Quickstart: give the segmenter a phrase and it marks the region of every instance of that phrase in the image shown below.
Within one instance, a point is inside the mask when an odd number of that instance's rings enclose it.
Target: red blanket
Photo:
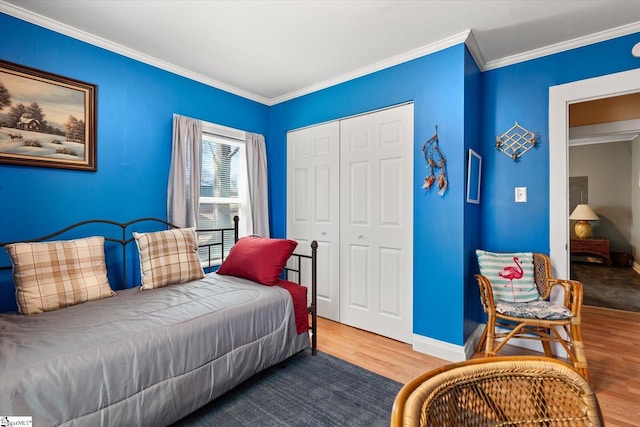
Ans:
[[[306,287],[290,281],[278,279],[275,284],[287,290],[291,294],[293,302],[296,324],[298,334],[309,331],[309,326],[307,302],[307,289]]]

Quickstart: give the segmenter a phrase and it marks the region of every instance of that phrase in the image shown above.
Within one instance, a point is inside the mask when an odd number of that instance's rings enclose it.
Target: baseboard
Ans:
[[[475,329],[467,340],[465,344],[465,348],[467,359],[470,359],[474,355],[477,345],[481,338],[485,328],[486,324],[482,323],[477,325]]]
[[[452,362],[459,362],[467,360],[471,358],[475,352],[475,348],[481,337],[485,324],[479,324],[467,340],[464,345],[457,345],[416,334],[413,335],[413,350]],[[522,348],[539,352],[543,355],[543,350],[540,341],[514,338],[509,341],[508,345]],[[551,343],[553,353],[556,357],[567,358],[567,353],[561,344],[555,342]],[[497,332],[501,332],[499,327]]]
[[[479,324],[466,341],[464,345],[458,345],[415,334],[413,336],[413,350],[446,360],[452,362],[459,362],[467,360],[471,358],[475,352],[475,348],[481,336],[484,329],[485,324]]]

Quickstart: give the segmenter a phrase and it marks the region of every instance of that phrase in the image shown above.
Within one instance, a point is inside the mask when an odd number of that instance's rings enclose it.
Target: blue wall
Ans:
[[[462,346],[481,318],[477,287],[472,275],[477,271],[474,249],[549,251],[549,207],[548,86],[640,67],[640,60],[630,56],[631,47],[640,40],[640,33],[486,72],[481,73],[463,44],[326,89],[269,107],[164,71],[0,13],[0,58],[98,85],[98,169],[97,173],[0,165],[0,241],[31,238],[81,219],[100,217],[124,221],[141,216],[166,217],[166,188],[170,155],[172,114],[176,113],[267,135],[271,221],[273,236],[286,235],[286,131],[406,102],[413,102],[415,114],[414,145],[414,333]],[[441,148],[447,159],[449,190],[443,198],[420,188],[426,172],[421,146],[432,135],[437,124]],[[538,134],[541,144],[516,162],[494,149],[494,139],[517,122]],[[466,161],[469,147],[483,156],[481,205],[466,204]],[[16,308],[9,274],[0,274],[0,312]],[[514,188],[520,185],[528,188],[528,203],[514,203]],[[6,264],[6,255],[0,254],[0,264]]]
[[[0,58],[9,61],[84,81],[97,85],[97,172],[28,167],[0,164],[0,241],[11,241],[37,237],[80,220],[102,218],[125,221],[144,216],[154,216],[166,219],[166,192],[171,149],[172,115],[176,113],[258,133],[268,134],[268,107],[59,34],[0,13]],[[0,312],[15,309],[11,276],[3,273],[0,277]],[[0,266],[9,263],[3,250],[0,254]]]
[[[549,253],[549,186],[550,178],[548,120],[549,87],[557,85],[632,69],[640,67],[640,59],[632,56],[630,52],[635,43],[640,42],[640,33],[548,56],[483,73],[482,124],[483,183],[482,198],[492,203],[482,203],[482,246],[488,250],[504,251],[527,250]],[[513,126],[515,121],[538,135],[540,144],[516,162],[494,148],[495,138]],[[514,187],[528,187],[528,203],[514,203]]]
[[[480,303],[480,292],[473,274],[478,273],[475,251],[482,244],[480,239],[482,223],[480,205],[471,203],[464,203],[464,226],[464,284],[465,288],[464,299],[464,340],[468,338],[477,326],[478,320],[482,315],[482,309]],[[465,71],[464,138],[465,159],[468,163],[468,155],[469,149],[473,149],[476,153],[480,153],[481,141],[481,104],[482,94],[481,80],[482,76],[478,67],[468,51],[465,55]],[[480,203],[487,203],[486,199],[480,198]],[[466,201],[466,185],[464,197]],[[464,179],[468,178],[465,172]],[[464,167],[469,167],[466,162]]]

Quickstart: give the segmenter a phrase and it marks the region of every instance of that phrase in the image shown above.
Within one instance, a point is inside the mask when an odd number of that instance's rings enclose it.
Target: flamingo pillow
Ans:
[[[476,250],[476,253],[480,268],[480,273],[490,281],[496,302],[507,302],[511,303],[524,302],[529,302],[541,299],[534,281],[533,253],[495,253],[482,250]]]

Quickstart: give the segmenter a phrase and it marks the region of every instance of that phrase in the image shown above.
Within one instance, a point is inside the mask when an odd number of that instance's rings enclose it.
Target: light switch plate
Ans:
[[[527,202],[527,188],[525,187],[516,187],[515,190],[515,202]]]

